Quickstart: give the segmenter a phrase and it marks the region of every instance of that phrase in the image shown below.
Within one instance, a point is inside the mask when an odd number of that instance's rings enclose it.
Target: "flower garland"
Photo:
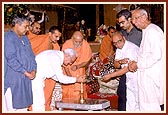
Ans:
[[[101,42],[102,38],[106,35],[107,35],[107,29],[108,27],[107,26],[102,24],[99,28],[98,26],[97,33],[95,41]]]

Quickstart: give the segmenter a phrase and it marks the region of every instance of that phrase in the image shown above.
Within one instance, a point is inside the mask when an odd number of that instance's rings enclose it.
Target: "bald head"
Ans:
[[[113,33],[112,40],[115,41],[116,41],[116,38],[121,38],[123,36],[121,32],[117,31]]]
[[[82,33],[79,31],[75,31],[72,36],[72,39],[83,39],[84,38]]]
[[[71,40],[72,38],[75,48],[76,48],[81,46],[84,38],[83,34],[79,31],[75,31],[73,34]]]
[[[119,49],[123,49],[121,48],[123,47],[125,42],[125,38],[122,34],[121,32],[117,31],[118,32],[114,32],[112,37],[113,43],[114,46]]]
[[[37,22],[33,22],[31,25],[31,27],[30,31],[34,34],[38,35],[39,34],[41,30],[40,29],[41,25],[40,27],[40,23]]]

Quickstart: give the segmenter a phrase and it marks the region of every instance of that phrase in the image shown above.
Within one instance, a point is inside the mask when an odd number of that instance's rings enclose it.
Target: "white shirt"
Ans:
[[[115,58],[116,60],[120,60],[125,58],[129,58],[129,60],[133,61],[131,60],[137,61],[137,56],[139,49],[139,47],[134,44],[133,43],[126,40],[124,45],[122,49],[118,49],[116,50],[116,54]],[[137,73],[136,72],[132,73],[134,72],[128,72],[126,73],[127,79],[127,83],[129,79],[129,78],[132,79],[132,78],[129,77],[137,76]],[[123,69],[124,66],[128,66],[128,64],[122,64],[121,66]]]
[[[45,80],[47,78],[51,78],[55,80],[65,84],[70,83],[74,83],[76,82],[76,78],[74,77],[70,77],[63,74],[62,67],[61,67],[63,63],[64,55],[62,51],[56,50],[46,50],[48,51],[44,51],[37,55],[35,59],[37,63],[37,70],[36,77],[41,77],[39,78]]]
[[[137,62],[138,70],[138,76],[139,80],[138,80],[140,87],[139,91],[140,97],[141,106],[142,110],[156,110],[154,111],[160,110],[160,105],[164,103],[163,100],[164,100],[163,96],[164,91],[163,87],[164,87],[164,69],[164,54],[163,49],[165,40],[164,39],[163,31],[157,26],[153,24],[149,24],[146,28],[142,30],[142,39],[140,47],[140,51],[138,55],[138,64]]]
[[[139,110],[139,106],[137,101],[138,97],[138,92],[137,88],[138,88],[137,82],[138,76],[137,72],[127,72],[126,75],[126,99],[127,97],[126,106],[126,111],[137,111]],[[138,54],[137,56],[139,49],[139,47],[133,43],[128,41],[125,41],[125,43],[122,49],[118,49],[116,50],[116,54],[115,59],[122,60],[120,59],[129,58],[132,62],[132,60],[137,61],[137,58]],[[128,66],[128,64],[122,64],[121,67],[123,68],[124,66]]]
[[[76,82],[76,78],[74,77],[69,77],[63,74],[62,68],[61,65],[63,64],[64,56],[63,52],[58,50],[46,50],[37,55],[35,59],[37,63],[37,71],[36,76],[32,81],[33,100],[32,110],[35,111],[45,111],[45,105],[44,88],[44,80],[47,78],[51,78],[62,83],[66,84],[70,83],[74,83]]]

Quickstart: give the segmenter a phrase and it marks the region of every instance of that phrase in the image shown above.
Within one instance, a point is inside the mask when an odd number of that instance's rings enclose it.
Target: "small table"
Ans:
[[[61,100],[63,101],[57,102],[56,101],[56,106],[61,112],[64,108],[68,109],[81,110],[91,110],[89,111],[96,110],[104,110],[106,108],[110,107],[110,101],[109,101],[105,99],[94,99],[88,98],[84,99],[84,102],[82,103],[81,104],[80,99],[74,99],[68,98],[66,99]]]

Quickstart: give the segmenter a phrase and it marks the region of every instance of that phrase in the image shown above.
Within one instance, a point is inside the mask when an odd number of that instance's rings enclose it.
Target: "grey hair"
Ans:
[[[146,14],[144,15],[148,16],[148,14],[146,10],[144,9],[137,9],[139,10],[141,14]]]
[[[16,15],[15,13],[14,18],[12,21],[12,26],[15,26],[15,24],[22,24],[25,20],[29,22],[30,20],[30,18],[29,17],[24,15],[25,14],[18,14]]]
[[[74,56],[78,57],[76,56],[78,56],[76,51],[72,48],[68,48],[64,50],[64,53],[67,54],[72,58]]]

